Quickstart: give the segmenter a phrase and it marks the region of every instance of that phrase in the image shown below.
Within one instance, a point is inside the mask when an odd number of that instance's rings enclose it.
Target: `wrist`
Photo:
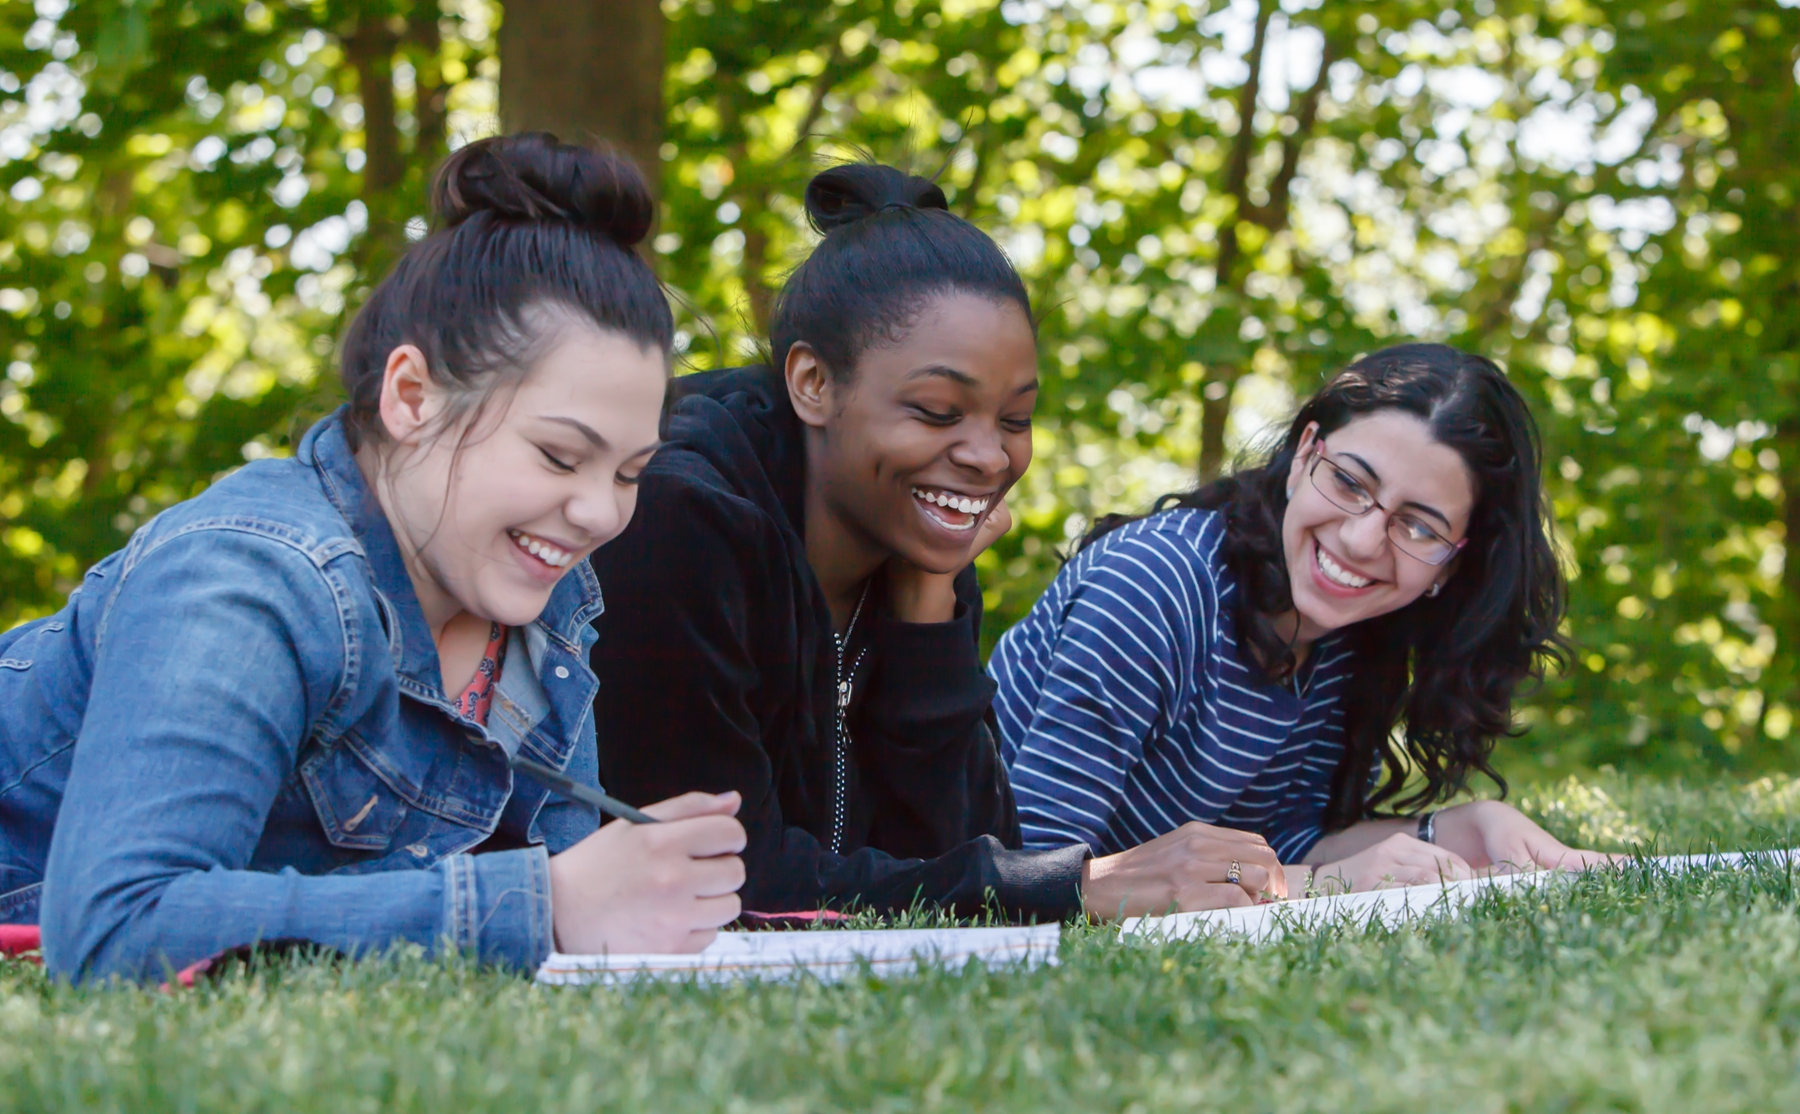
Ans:
[[[1482,828],[1489,810],[1487,806],[1496,802],[1476,801],[1453,806],[1436,811],[1432,816],[1433,843],[1467,859],[1480,854],[1479,849],[1485,845]]]

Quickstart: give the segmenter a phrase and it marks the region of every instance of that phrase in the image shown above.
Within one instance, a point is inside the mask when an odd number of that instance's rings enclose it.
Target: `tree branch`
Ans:
[[[1293,132],[1283,138],[1281,166],[1269,188],[1269,202],[1264,206],[1252,208],[1248,217],[1272,233],[1288,227],[1290,190],[1305,143],[1315,127],[1320,100],[1328,84],[1328,68],[1334,60],[1332,45],[1328,39],[1322,50],[1318,76],[1301,98],[1295,114],[1297,125]]]

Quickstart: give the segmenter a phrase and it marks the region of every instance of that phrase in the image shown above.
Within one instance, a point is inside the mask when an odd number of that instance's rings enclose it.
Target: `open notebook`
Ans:
[[[1412,921],[1459,914],[1484,893],[1550,885],[1574,876],[1559,870],[1487,877],[1448,883],[1404,887],[1236,908],[1128,919],[1121,926],[1121,935],[1181,940],[1210,935],[1245,938],[1255,942],[1271,941],[1289,932],[1314,932],[1335,924],[1399,926]],[[1779,851],[1662,857],[1644,860],[1668,871],[1741,868],[1748,865],[1800,864],[1800,849]]]
[[[707,982],[724,982],[750,978],[782,978],[806,974],[829,982],[861,970],[864,964],[879,975],[912,974],[922,965],[961,966],[973,958],[992,968],[1055,965],[1061,926],[1053,925],[985,928],[723,932],[702,952],[691,954],[579,955],[552,954],[537,971],[538,982],[554,984],[611,983],[643,978],[689,978]]]

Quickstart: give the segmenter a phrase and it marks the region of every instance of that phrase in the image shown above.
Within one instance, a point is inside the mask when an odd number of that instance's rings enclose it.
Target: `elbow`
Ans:
[[[45,971],[53,978],[78,984],[117,977],[133,981],[161,974],[174,957],[165,957],[154,948],[157,901],[165,882],[131,892],[100,893],[93,888],[63,884],[53,877],[46,881],[41,909],[40,925]]]

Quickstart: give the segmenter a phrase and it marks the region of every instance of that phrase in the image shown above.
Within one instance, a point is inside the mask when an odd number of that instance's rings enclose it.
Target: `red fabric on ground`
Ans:
[[[0,925],[0,955],[15,956],[27,953],[35,953],[41,951],[41,936],[39,927],[34,925]]]

